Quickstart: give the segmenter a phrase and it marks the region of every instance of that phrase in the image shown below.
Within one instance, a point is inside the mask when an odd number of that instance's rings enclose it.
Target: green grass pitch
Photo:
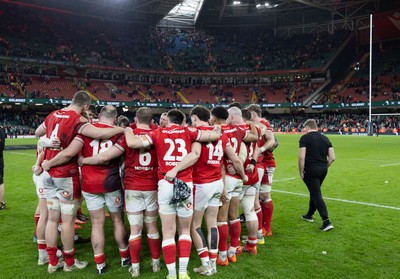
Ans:
[[[307,209],[308,200],[306,187],[299,178],[297,164],[298,142],[300,135],[277,135],[280,144],[275,153],[277,167],[274,178],[272,195],[275,207],[273,223],[273,237],[266,239],[266,245],[259,246],[257,256],[244,255],[238,256],[238,263],[219,268],[215,278],[382,278],[400,278],[400,227],[398,223],[400,219],[400,137],[392,136],[368,137],[346,136],[329,136],[335,148],[336,160],[330,169],[323,186],[323,194],[335,229],[325,233],[319,231],[320,221],[316,214],[314,223],[307,223],[299,218]],[[77,245],[77,259],[90,261],[87,269],[66,274],[62,270],[51,275],[47,273],[46,266],[37,266],[37,246],[32,241],[34,226],[33,216],[37,201],[32,176],[31,167],[35,160],[35,150],[12,150],[4,152],[5,164],[5,180],[7,209],[0,212],[0,278],[96,278],[92,249],[90,243]],[[109,271],[102,278],[130,278],[128,270],[120,267],[118,252],[112,235],[111,222],[107,219],[106,228],[106,252]],[[165,278],[167,271],[164,265],[159,274],[152,274],[150,266],[149,251],[144,240],[140,278]],[[193,248],[189,266],[190,271],[201,263]],[[35,139],[27,140],[11,139],[5,144],[35,144]],[[90,221],[78,233],[86,238],[90,236]],[[190,272],[191,278],[201,278],[193,272]],[[86,206],[82,207],[87,215]]]

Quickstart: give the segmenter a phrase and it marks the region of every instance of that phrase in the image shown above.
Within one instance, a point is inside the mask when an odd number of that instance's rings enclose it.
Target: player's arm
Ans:
[[[45,136],[43,136],[39,138],[38,143],[39,146],[45,148],[60,148],[60,145],[61,143],[58,137],[54,137],[50,138],[50,139]]]
[[[183,161],[180,162],[172,169],[165,174],[165,179],[171,181],[174,179],[179,172],[188,168],[192,166],[196,163],[199,158],[201,154],[201,144],[195,141],[192,145],[192,149],[190,153],[181,160]]]
[[[81,162],[82,165],[104,165],[108,162],[123,155],[123,151],[114,145],[110,149],[104,152],[94,155],[96,156],[89,157],[85,157]]]
[[[124,128],[120,127],[106,128],[98,128],[89,123],[82,125],[82,127],[79,133],[85,136],[96,139],[108,139],[116,135],[124,132]]]
[[[219,139],[221,135],[221,128],[219,125],[215,125],[213,130],[209,131],[206,131],[202,130],[200,136],[197,140],[197,141],[202,142],[211,142]]]
[[[257,145],[256,144],[252,155],[250,159],[250,163],[246,166],[246,171],[249,173],[253,173],[255,169],[257,163],[257,159],[259,155],[260,154],[259,149]]]
[[[267,150],[268,150],[272,149],[275,145],[276,141],[272,131],[268,130],[267,130],[264,136],[265,140],[265,141],[264,145],[259,148],[259,152],[262,153]]]
[[[227,195],[227,191],[225,181],[226,172],[224,164],[221,164],[221,172],[222,178],[224,185],[223,191],[222,191],[220,200],[223,204],[224,203],[228,200]]]
[[[304,179],[304,169],[305,163],[306,147],[301,147],[299,148],[298,163],[299,173],[301,178]]]
[[[33,171],[35,175],[40,175],[43,171],[41,164],[44,158],[44,153],[43,149],[38,152],[38,154],[37,159],[35,163],[36,164],[32,166],[32,171]]]
[[[238,156],[242,162],[243,165],[246,160],[247,156],[248,155],[246,145],[242,142],[240,146],[239,152]]]
[[[233,165],[236,170],[237,173],[241,176],[243,181],[245,182],[249,179],[248,178],[245,173],[243,165],[243,163],[239,157],[236,154],[232,146],[227,145],[229,146],[226,146],[225,153],[230,160],[232,161]]]
[[[42,165],[43,169],[47,171],[56,166],[62,165],[66,163],[71,160],[74,156],[76,156],[83,146],[83,142],[82,140],[75,137],[74,139],[67,148],[63,150],[50,160],[46,161],[48,160],[43,161]]]
[[[333,146],[332,148],[331,146],[328,150],[328,167],[332,165],[331,164],[335,161],[335,154]]]
[[[46,133],[46,129],[44,123],[43,123],[35,130],[35,134],[37,137],[41,137],[45,135]]]
[[[254,123],[249,123],[250,128],[250,132],[247,133],[243,140],[245,142],[253,142],[258,141],[259,136],[258,133],[256,126],[255,127]]]
[[[136,137],[135,136],[132,129],[130,128],[126,128],[125,131],[125,135],[127,146],[134,149],[145,148],[151,145],[150,141],[149,140],[146,136]]]

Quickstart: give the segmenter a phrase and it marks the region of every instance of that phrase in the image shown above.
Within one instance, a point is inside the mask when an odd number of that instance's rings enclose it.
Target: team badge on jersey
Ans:
[[[63,191],[62,194],[63,197],[67,197],[71,195],[70,194],[68,191]]]
[[[121,198],[120,197],[116,197],[114,203],[116,205],[120,204],[121,202]]]

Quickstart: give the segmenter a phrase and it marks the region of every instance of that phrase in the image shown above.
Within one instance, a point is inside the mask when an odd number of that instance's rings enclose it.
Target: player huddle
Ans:
[[[38,197],[47,200],[48,216],[44,230],[38,230],[39,264],[49,263],[47,272],[52,273],[61,268],[67,271],[85,268],[88,262],[76,260],[74,245],[74,220],[83,195],[93,224],[91,238],[97,274],[106,273],[104,224],[105,220],[104,205],[109,209],[114,229],[114,236],[120,252],[122,266],[129,266],[129,272],[134,277],[140,276],[140,254],[142,242],[142,229],[146,228],[148,245],[152,259],[151,264],[153,272],[160,272],[160,254],[162,250],[168,273],[167,278],[189,278],[187,268],[193,241],[202,265],[193,271],[208,276],[217,273],[217,265],[224,266],[237,261],[236,255],[245,252],[257,255],[257,244],[264,244],[264,236],[272,236],[271,223],[273,208],[270,192],[275,165],[272,151],[277,144],[267,121],[261,118],[261,109],[255,104],[243,110],[235,106],[227,109],[218,105],[210,111],[202,106],[196,106],[190,113],[192,126],[187,126],[184,114],[178,110],[171,110],[161,116],[159,127],[152,123],[152,113],[150,108],[141,108],[137,110],[134,124],[126,128],[114,127],[118,112],[111,106],[106,106],[101,109],[98,122],[92,124],[83,116],[90,103],[90,97],[82,90],[75,94],[70,107],[52,112],[37,130],[36,135],[44,138],[38,141],[45,151],[39,153],[35,171],[38,193],[44,193]],[[61,217],[62,221],[61,239],[63,244],[63,257],[57,257],[57,227]],[[242,236],[244,245],[240,245],[241,227],[238,208],[242,210],[248,233],[247,237]],[[124,224],[124,210],[130,225],[129,239]],[[162,241],[157,226],[158,215],[161,219]],[[207,234],[200,228],[204,218]],[[177,244],[174,237],[178,231],[179,238]],[[178,269],[175,261],[178,250]]]

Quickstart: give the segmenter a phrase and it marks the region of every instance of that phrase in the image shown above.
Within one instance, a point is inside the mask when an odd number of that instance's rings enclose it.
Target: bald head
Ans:
[[[240,117],[242,116],[242,112],[240,108],[236,107],[232,107],[228,109],[229,116],[230,115],[235,116],[240,116]]]
[[[228,109],[229,117],[228,116],[227,123],[230,124],[243,124],[244,122],[242,116],[242,111],[240,108],[234,107],[232,107]]]

